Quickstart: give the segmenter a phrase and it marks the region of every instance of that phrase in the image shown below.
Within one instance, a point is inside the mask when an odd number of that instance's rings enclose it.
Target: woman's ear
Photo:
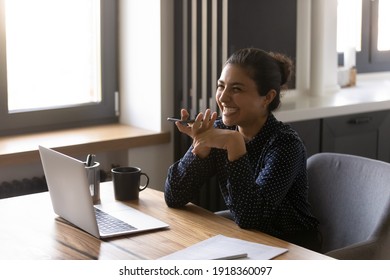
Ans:
[[[277,94],[275,90],[273,89],[272,89],[266,94],[265,99],[265,101],[267,106],[273,101]]]

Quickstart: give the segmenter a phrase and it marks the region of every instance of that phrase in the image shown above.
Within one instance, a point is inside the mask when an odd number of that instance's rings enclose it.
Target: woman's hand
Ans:
[[[209,149],[214,148],[223,149],[227,151],[229,161],[233,161],[238,159],[247,153],[244,139],[241,134],[237,131],[232,130],[211,128],[195,136],[193,144],[194,148],[192,152],[197,155],[202,154],[205,149]]]
[[[180,122],[176,122],[176,125],[179,131],[190,136],[193,140],[193,146],[197,145],[195,140],[197,136],[208,130],[213,129],[214,123],[217,118],[217,113],[215,112],[211,113],[211,109],[207,109],[204,113],[199,113],[196,118],[194,123],[188,124],[184,124]],[[211,150],[211,147],[203,146],[205,147],[198,147],[198,148],[195,154],[201,158],[204,158],[208,156]],[[185,109],[181,109],[181,120],[188,120],[189,114]]]
[[[215,121],[217,117],[217,113],[215,112],[211,114],[211,110],[207,109],[204,114],[202,112],[198,114],[194,122],[187,125],[179,121],[175,123],[180,132],[184,133],[191,137],[192,139],[197,134],[201,133],[213,127]],[[181,109],[181,121],[185,121],[189,119],[189,114],[185,109]]]
[[[205,158],[210,154],[211,148],[225,149],[228,153],[228,159],[232,161],[236,160],[245,154],[246,154],[246,148],[244,139],[241,134],[237,131],[222,129],[218,129],[214,128],[214,123],[217,117],[217,113],[215,112],[211,113],[210,109],[208,109],[203,113],[199,113],[196,118],[194,123],[188,125],[180,122],[175,122],[180,132],[185,133],[193,139],[193,148],[192,152],[200,158]],[[189,114],[185,109],[181,109],[181,120],[188,120]]]

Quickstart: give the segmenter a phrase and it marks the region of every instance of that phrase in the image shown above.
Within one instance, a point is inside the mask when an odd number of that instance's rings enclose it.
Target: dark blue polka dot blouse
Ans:
[[[210,154],[205,160],[196,156],[191,152],[192,146],[181,159],[169,168],[165,186],[165,199],[168,207],[182,207],[192,200],[206,181],[213,176],[217,175],[219,186],[227,207],[230,211],[235,221],[241,228],[256,229],[275,236],[282,236],[297,232],[317,230],[318,221],[310,213],[308,201],[308,190],[305,147],[296,132],[270,114],[265,124],[259,133],[250,141],[246,143],[247,153],[236,161],[230,162],[227,157],[227,151],[219,149],[212,149]],[[216,120],[215,126],[222,129],[236,129],[236,127],[226,127],[221,120]]]

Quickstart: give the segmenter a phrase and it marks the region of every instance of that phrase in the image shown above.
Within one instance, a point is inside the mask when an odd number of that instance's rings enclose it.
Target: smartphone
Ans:
[[[183,121],[181,119],[170,117],[168,117],[167,120],[173,122],[179,121],[183,124],[190,124],[195,122],[195,119],[191,119]]]

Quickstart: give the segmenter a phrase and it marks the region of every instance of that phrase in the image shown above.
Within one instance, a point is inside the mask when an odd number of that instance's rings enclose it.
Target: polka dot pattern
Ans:
[[[279,121],[271,114],[261,131],[250,141],[246,143],[247,154],[235,161],[229,163],[226,150],[213,149],[207,158],[201,159],[191,153],[192,146],[181,159],[169,168],[165,186],[165,199],[168,206],[173,207],[182,207],[192,200],[206,181],[213,176],[217,176],[219,186],[227,207],[230,211],[236,223],[242,228],[257,229],[275,236],[282,236],[296,232],[317,230],[318,222],[311,214],[307,198],[308,190],[305,147],[296,132],[287,125]],[[236,127],[226,127],[221,120],[216,120],[215,126],[222,129],[236,129]]]

